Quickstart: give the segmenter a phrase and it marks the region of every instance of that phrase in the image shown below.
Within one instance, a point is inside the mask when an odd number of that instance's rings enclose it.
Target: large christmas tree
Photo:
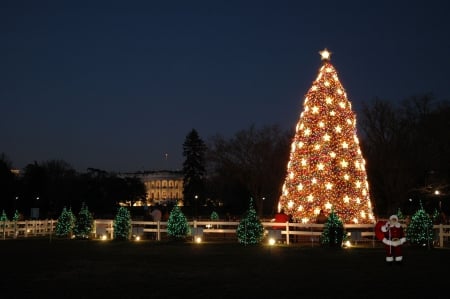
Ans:
[[[344,223],[374,223],[364,159],[359,146],[359,142],[356,132],[356,118],[344,89],[338,78],[337,71],[330,62],[330,53],[326,49],[320,52],[323,62],[318,75],[306,95],[291,147],[290,158],[287,167],[287,173],[279,202],[279,206],[292,215],[295,221],[306,223],[313,223],[321,209],[329,212],[333,210]]]

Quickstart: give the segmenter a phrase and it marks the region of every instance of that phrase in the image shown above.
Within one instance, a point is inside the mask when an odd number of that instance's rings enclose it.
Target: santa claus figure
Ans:
[[[401,263],[403,259],[402,250],[402,246],[406,241],[406,239],[402,225],[399,223],[397,215],[392,215],[386,223],[386,224],[381,227],[381,231],[384,233],[384,237],[381,241],[385,244],[386,256],[386,262],[390,263],[394,262]]]

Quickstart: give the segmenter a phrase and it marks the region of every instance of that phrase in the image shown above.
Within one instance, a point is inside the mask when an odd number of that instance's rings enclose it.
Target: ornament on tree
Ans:
[[[345,91],[337,76],[337,72],[330,62],[331,51],[325,50],[320,52],[323,63],[316,79],[307,93],[303,105],[303,109],[296,127],[295,134],[291,146],[290,159],[287,166],[287,174],[282,189],[282,193],[279,200],[279,206],[292,216],[295,221],[303,223],[313,223],[321,210],[329,211],[333,210],[344,223],[367,224],[374,222],[364,159],[359,146],[359,142],[356,132],[356,117]]]

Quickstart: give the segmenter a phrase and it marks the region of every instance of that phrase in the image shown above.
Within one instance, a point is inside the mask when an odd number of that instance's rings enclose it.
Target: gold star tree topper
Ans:
[[[329,61],[331,57],[331,55],[332,53],[325,48],[324,50],[320,51],[319,50],[319,54],[321,55],[321,60]]]

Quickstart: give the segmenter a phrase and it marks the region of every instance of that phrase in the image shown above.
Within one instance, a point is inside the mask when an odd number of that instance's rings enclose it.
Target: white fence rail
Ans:
[[[53,234],[57,220],[39,220],[17,221],[18,222],[12,221],[0,222],[0,232],[2,239],[9,238],[27,237],[36,236],[44,236],[48,235],[50,236]]]
[[[319,238],[322,233],[324,225],[322,224],[280,223],[268,222],[261,222],[268,233],[277,228],[279,228],[278,233],[286,244],[301,242],[311,242],[312,245],[319,242]],[[0,232],[2,239],[11,238],[22,238],[40,236],[48,236],[51,238],[54,233],[56,225],[56,220],[30,220],[28,221],[12,221],[0,222]],[[236,231],[239,222],[223,221],[197,221],[196,220],[188,222],[192,228],[193,236],[200,236],[213,239],[237,238]],[[161,240],[167,236],[167,222],[139,221],[132,221],[132,235],[137,236],[147,235],[156,240]],[[371,242],[375,245],[374,231],[375,225],[371,224],[347,224],[343,226],[353,242]],[[98,219],[94,221],[93,237],[98,238],[105,237],[111,240],[114,236],[113,225],[113,220],[109,219]],[[444,243],[449,241],[450,233],[450,225],[441,225],[433,225],[436,237],[434,241],[435,245],[440,247],[444,247]]]

